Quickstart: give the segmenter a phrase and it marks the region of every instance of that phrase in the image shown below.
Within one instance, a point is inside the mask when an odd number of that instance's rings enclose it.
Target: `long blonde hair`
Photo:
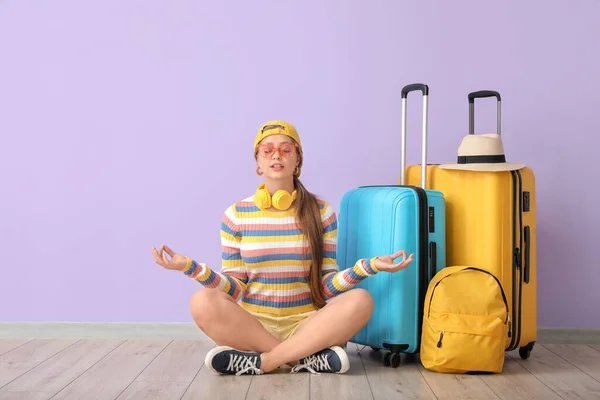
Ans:
[[[323,308],[326,304],[322,284],[322,268],[324,256],[324,248],[323,229],[319,204],[316,196],[307,190],[300,180],[296,172],[293,178],[295,189],[297,193],[296,204],[296,220],[303,234],[309,245],[309,250],[312,260],[309,276],[309,285],[313,304],[318,308]],[[303,163],[303,155],[301,147],[294,140],[299,159],[299,163],[296,171],[300,171]],[[257,157],[257,153],[255,153],[255,158]]]

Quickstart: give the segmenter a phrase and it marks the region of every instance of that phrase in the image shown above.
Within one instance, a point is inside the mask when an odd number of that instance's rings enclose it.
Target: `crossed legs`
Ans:
[[[281,342],[267,331],[255,317],[239,306],[229,295],[216,289],[200,289],[193,294],[190,303],[191,314],[198,327],[219,346],[228,346],[243,351],[268,352]]]
[[[229,296],[215,289],[201,289],[193,295],[190,303],[192,316],[199,328],[219,346],[227,346],[240,351],[261,353],[260,369],[264,372],[269,372],[285,364],[294,365],[300,360],[332,346],[342,346],[366,324],[372,313],[373,301],[370,295],[364,289],[353,289],[334,298],[323,308],[303,321],[289,338],[282,342],[269,333],[255,317],[244,310]]]

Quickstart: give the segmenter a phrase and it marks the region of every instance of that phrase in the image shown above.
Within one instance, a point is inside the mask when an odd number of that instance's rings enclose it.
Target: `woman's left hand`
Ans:
[[[401,250],[396,253],[391,255],[383,256],[376,257],[374,265],[379,271],[394,272],[407,268],[413,260],[413,254],[407,257],[405,250]],[[398,263],[394,263],[394,260],[402,255],[402,260]]]

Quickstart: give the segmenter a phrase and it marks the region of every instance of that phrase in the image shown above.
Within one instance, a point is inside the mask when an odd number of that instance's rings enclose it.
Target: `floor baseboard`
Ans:
[[[73,322],[0,322],[0,339],[22,338],[27,339],[78,338],[87,339],[94,338],[105,339],[172,339],[195,340],[205,340],[209,338],[193,323],[115,323]]]
[[[48,322],[0,322],[0,339],[38,339],[75,338],[88,339],[92,338],[105,339],[167,339],[190,340],[205,340],[209,338],[193,323],[112,323]],[[591,344],[600,344],[600,328],[555,328],[543,327],[538,329],[537,343]]]
[[[600,344],[600,328],[562,328],[558,327],[554,328],[550,327],[540,327],[537,331],[537,342],[541,343],[566,344]]]

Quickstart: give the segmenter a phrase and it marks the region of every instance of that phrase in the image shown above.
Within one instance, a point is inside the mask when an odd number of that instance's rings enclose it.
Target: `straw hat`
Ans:
[[[457,163],[439,165],[439,168],[446,169],[462,170],[481,171],[506,171],[517,170],[526,166],[524,164],[510,163],[506,162],[502,140],[500,135],[496,134],[480,134],[478,135],[470,134],[464,137],[458,149],[458,156]]]

